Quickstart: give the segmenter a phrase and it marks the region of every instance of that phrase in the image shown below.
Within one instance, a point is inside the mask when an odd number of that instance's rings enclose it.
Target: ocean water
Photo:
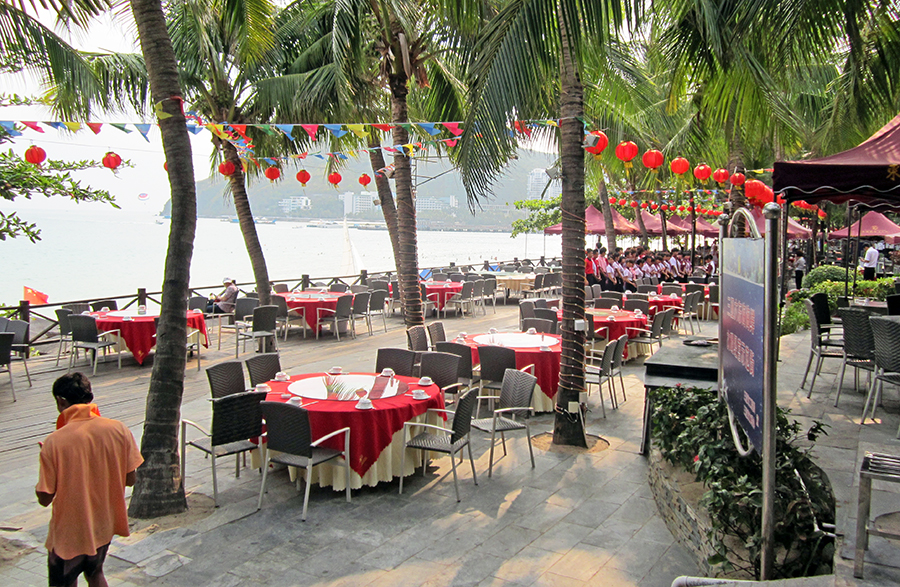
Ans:
[[[42,240],[33,244],[23,237],[0,242],[2,277],[0,281],[0,305],[12,305],[22,298],[24,285],[48,294],[50,302],[129,294],[144,286],[149,291],[160,291],[170,223],[157,224],[155,216],[146,212],[80,208],[76,210],[28,210],[26,217],[40,227]],[[363,268],[371,272],[391,270],[394,266],[388,231],[333,228],[308,228],[304,223],[279,222],[257,225],[271,280],[289,279],[308,274],[314,278],[354,273]],[[422,232],[418,236],[420,266],[479,263],[486,259],[539,258],[542,254],[549,257],[561,255],[560,236],[521,235],[513,239],[506,233]],[[191,285],[195,287],[217,285],[225,275],[246,283],[254,280],[238,224],[200,217],[197,226],[191,272]],[[346,270],[352,260],[355,271]]]

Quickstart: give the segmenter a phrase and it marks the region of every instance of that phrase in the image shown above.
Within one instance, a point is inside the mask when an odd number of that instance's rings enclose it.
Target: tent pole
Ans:
[[[850,238],[851,240],[850,230],[852,217],[851,216],[851,208],[849,200],[846,205],[847,232],[847,236],[845,240],[844,251],[845,275],[845,285],[844,298],[848,297],[849,274]]]
[[[855,257],[859,256],[860,249],[860,245],[862,222],[862,213],[857,206],[857,210],[859,211],[858,228],[857,236],[856,238]],[[856,263],[854,263],[854,270],[853,289],[854,297],[856,294],[856,285],[858,273],[856,266]],[[848,235],[849,238],[849,232]]]
[[[696,210],[693,204],[691,206],[691,220],[692,224],[691,239],[691,269],[692,273],[696,265],[696,258],[695,260],[696,252]]]

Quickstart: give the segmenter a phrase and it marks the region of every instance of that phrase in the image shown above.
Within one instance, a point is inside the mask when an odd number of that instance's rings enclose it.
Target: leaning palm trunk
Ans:
[[[229,141],[220,141],[226,160],[235,165],[235,172],[229,176],[229,182],[236,213],[254,274],[260,305],[266,305],[270,303],[271,286],[268,275],[264,254],[261,247],[255,225],[246,189],[246,178],[243,171],[242,162],[234,146]]]
[[[373,133],[368,139],[369,157],[375,179],[375,184],[392,247],[396,271],[398,276],[400,272],[400,245],[397,222],[397,211],[389,181],[386,175],[377,171],[386,167],[385,161],[378,141]]]
[[[613,251],[616,246],[616,237],[611,208],[609,201],[608,189],[602,176],[599,181],[599,190],[601,209],[604,219],[604,228],[607,241],[607,247],[609,251]]]
[[[132,0],[131,4],[148,73],[153,103],[162,104],[163,111],[170,116],[159,120],[171,188],[172,214],[165,269],[156,351],[148,393],[141,447],[144,463],[137,471],[137,479],[128,513],[135,518],[155,517],[182,512],[187,507],[178,459],[178,429],[185,371],[186,314],[193,243],[196,225],[196,199],[190,140],[181,106],[182,93],[178,80],[177,65],[159,0]]]
[[[562,174],[562,195],[561,202],[562,224],[563,289],[562,350],[553,439],[554,444],[560,444],[586,447],[587,443],[581,414],[571,414],[567,411],[570,402],[579,402],[579,393],[584,390],[584,332],[575,330],[575,321],[585,319],[584,304],[585,289],[583,252],[585,245],[585,217],[583,131],[583,87],[574,61],[566,24],[567,18],[566,2],[560,8],[561,64],[560,80],[561,88],[560,154]]]
[[[410,158],[405,152],[399,152],[394,155],[394,175],[397,200],[397,218],[399,249],[400,251],[398,280],[400,285],[405,323],[407,327],[424,324],[421,293],[418,283],[417,235],[415,204],[413,198]],[[402,64],[397,64],[401,71],[392,73],[389,80],[392,102],[393,141],[395,145],[405,145],[409,143],[408,131],[399,124],[408,122],[407,96],[408,94],[407,77],[402,68]]]
[[[642,216],[640,208],[635,208],[635,215],[638,226],[641,233],[641,246],[645,248],[649,246],[649,236],[644,222]]]

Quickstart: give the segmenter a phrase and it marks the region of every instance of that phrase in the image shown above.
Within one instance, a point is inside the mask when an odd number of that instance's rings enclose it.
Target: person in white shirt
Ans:
[[[879,257],[879,251],[869,242],[867,246],[862,264],[863,268],[863,280],[874,280]]]
[[[802,284],[802,280],[807,267],[805,258],[803,253],[798,253],[795,260],[794,265],[796,288],[801,290]]]

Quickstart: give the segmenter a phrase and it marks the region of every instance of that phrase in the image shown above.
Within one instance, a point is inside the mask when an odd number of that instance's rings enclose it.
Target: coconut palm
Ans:
[[[607,43],[630,15],[631,2],[566,0],[538,0],[507,3],[485,28],[474,53],[476,57],[471,67],[472,113],[468,124],[477,123],[479,132],[465,135],[457,152],[464,183],[471,198],[489,193],[492,180],[515,151],[515,139],[510,134],[510,120],[559,118],[558,140],[562,178],[563,284],[562,354],[554,443],[586,446],[582,418],[568,412],[569,402],[577,402],[584,387],[584,333],[575,329],[575,321],[584,319],[584,288],[583,261],[585,220],[583,121],[584,114],[583,65],[587,51]]]
[[[279,54],[273,26],[276,9],[268,0],[245,0],[238,2],[223,0],[189,0],[168,5],[167,27],[178,62],[180,80],[183,86],[188,107],[212,123],[226,123],[231,126],[266,121],[266,114],[253,110],[254,79],[270,76]],[[243,161],[234,144],[220,135],[214,135],[213,141],[225,161],[231,163],[236,170],[227,178],[239,224],[250,259],[261,304],[268,304],[271,290],[265,259],[256,230],[247,191],[247,172],[258,169],[254,163]]]

